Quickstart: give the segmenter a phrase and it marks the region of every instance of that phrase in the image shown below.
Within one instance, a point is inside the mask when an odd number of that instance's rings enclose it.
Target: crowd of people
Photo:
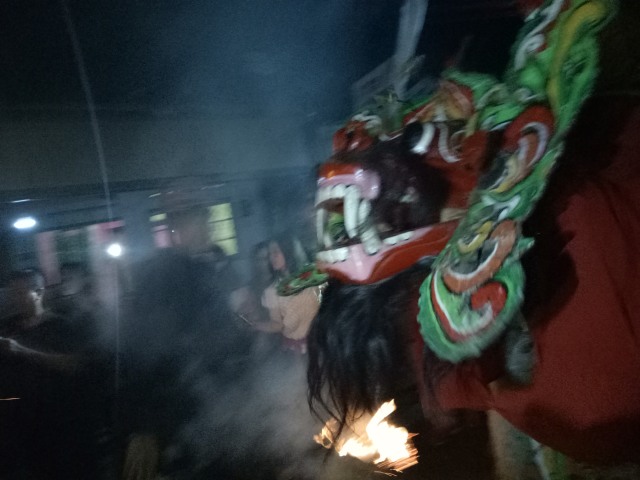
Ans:
[[[180,429],[200,408],[193,392],[203,374],[217,380],[220,385],[231,382],[274,351],[299,363],[306,351],[305,338],[320,305],[313,288],[291,297],[278,297],[276,290],[278,282],[295,272],[310,259],[298,239],[284,234],[255,245],[251,257],[252,273],[249,281],[244,283],[221,248],[210,241],[205,208],[196,206],[169,212],[168,217],[173,235],[173,248],[163,249],[135,265],[133,293],[122,296],[120,319],[101,306],[94,291],[91,272],[81,263],[67,263],[60,267],[61,283],[45,287],[45,278],[37,269],[12,272],[0,302],[0,451],[0,476],[4,479],[112,478],[150,479],[161,473],[176,478],[193,478],[194,461],[177,440]],[[119,328],[109,328],[114,321]]]

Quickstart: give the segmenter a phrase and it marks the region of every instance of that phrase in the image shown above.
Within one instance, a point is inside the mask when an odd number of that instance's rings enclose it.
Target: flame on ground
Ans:
[[[327,448],[334,447],[340,456],[351,456],[366,462],[371,462],[385,469],[401,471],[418,463],[417,451],[410,439],[415,435],[409,433],[405,428],[394,426],[385,419],[396,409],[395,400],[384,403],[372,416],[362,416],[355,423],[345,430],[337,441],[333,437],[332,432],[336,425],[335,421],[327,422],[319,435],[314,436],[315,441]]]

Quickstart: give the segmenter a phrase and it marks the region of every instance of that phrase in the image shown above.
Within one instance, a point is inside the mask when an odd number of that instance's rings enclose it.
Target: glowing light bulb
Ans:
[[[107,254],[111,256],[112,257],[117,258],[121,256],[123,252],[123,250],[122,246],[118,243],[113,243],[108,246],[106,250]]]
[[[19,230],[27,230],[32,228],[36,226],[37,225],[37,221],[32,217],[23,217],[18,219],[13,223],[13,227]]]

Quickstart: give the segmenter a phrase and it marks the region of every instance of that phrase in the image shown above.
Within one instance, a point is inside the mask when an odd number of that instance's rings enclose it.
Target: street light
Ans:
[[[114,258],[117,258],[121,256],[123,252],[123,250],[122,246],[118,243],[113,243],[108,246],[106,250],[107,254]]]
[[[29,217],[23,217],[19,218],[13,223],[13,227],[19,230],[28,230],[33,228],[37,225],[37,221],[32,217],[28,216]]]

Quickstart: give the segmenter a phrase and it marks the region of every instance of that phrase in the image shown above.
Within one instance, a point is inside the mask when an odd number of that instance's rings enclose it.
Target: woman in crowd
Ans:
[[[262,295],[262,305],[269,311],[269,321],[256,323],[254,327],[259,331],[278,333],[282,335],[284,348],[300,353],[306,353],[306,338],[311,324],[317,313],[319,306],[320,291],[318,287],[306,289],[295,295],[284,297],[277,295],[277,285],[281,280],[294,273],[303,265],[309,261],[300,242],[295,238],[289,235],[282,235],[268,242],[268,251],[270,267],[273,274],[273,281],[264,291]]]

